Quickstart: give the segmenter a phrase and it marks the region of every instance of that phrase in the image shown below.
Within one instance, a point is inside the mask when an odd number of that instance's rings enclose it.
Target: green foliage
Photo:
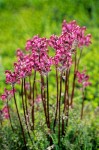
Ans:
[[[8,122],[8,126],[6,121],[4,125],[3,123],[1,127],[0,125],[0,149],[3,150],[3,149],[7,150],[11,150],[15,149],[16,150],[20,149],[24,149],[24,144],[22,138],[22,134],[18,123],[16,119],[18,118],[15,118],[15,122],[18,124],[14,124],[14,134],[9,124]]]
[[[22,119],[22,123],[24,127],[25,135],[27,143],[28,150],[47,150],[47,149],[52,146],[54,150],[97,150],[99,146],[99,133],[98,128],[99,124],[99,120],[98,116],[99,112],[98,107],[95,111],[95,115],[93,117],[87,114],[87,115],[81,122],[80,118],[79,109],[80,109],[77,104],[74,109],[70,109],[69,123],[68,127],[65,128],[65,135],[61,137],[60,145],[58,145],[58,135],[55,133],[48,133],[48,130],[45,125],[41,123],[42,121],[36,124],[36,129],[33,131],[30,130],[32,142],[31,141],[25,129],[26,129],[25,123],[23,119],[21,118]],[[12,118],[14,130],[14,134],[13,132],[10,125],[8,121],[3,122],[2,126],[0,126],[0,150],[4,150],[2,149],[9,150],[24,150],[24,145],[21,128],[20,129],[18,118],[17,118],[15,113],[13,113],[13,118]],[[53,144],[50,146],[49,139],[49,137],[51,137]]]
[[[67,150],[97,150],[99,146],[99,131],[98,133],[99,120],[97,116],[94,116],[94,118],[90,120],[88,116],[86,117],[87,118],[81,121],[79,118],[79,112],[76,107],[74,110],[70,110],[69,124],[67,128],[66,126],[65,133],[66,134],[62,137],[61,138],[60,146],[58,146],[57,136],[56,134],[52,134],[52,138],[54,146],[54,149],[57,150],[64,150],[62,149]]]
[[[14,114],[15,116],[13,116],[13,122],[14,132],[13,132],[9,123],[7,122],[9,121],[2,122],[5,123],[1,125],[0,128],[0,150],[4,150],[2,149],[9,150],[24,150],[25,148],[23,140],[22,132],[18,122],[18,118],[14,117],[17,116]],[[24,120],[22,120],[23,122],[21,123],[23,123],[25,135],[27,143],[26,145],[27,145],[28,150],[44,150],[49,144],[48,140],[47,142],[47,137],[44,131],[45,131],[45,126],[42,130],[38,124],[38,126],[37,130],[33,131],[30,131],[31,135],[32,143],[31,141],[28,134],[25,129],[26,127],[24,123]]]

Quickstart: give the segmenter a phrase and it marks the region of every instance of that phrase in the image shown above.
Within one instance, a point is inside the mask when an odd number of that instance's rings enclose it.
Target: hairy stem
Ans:
[[[20,115],[19,113],[17,104],[15,95],[14,88],[13,86],[14,99],[14,101],[17,113],[20,125],[22,132],[24,142],[25,146],[25,150],[27,150],[26,143],[25,135],[24,131],[21,120]]]
[[[58,71],[56,66],[56,82],[57,86],[56,84],[57,88],[57,95],[56,108],[55,117],[54,122],[53,131],[55,132],[56,121],[57,119],[58,107],[58,102],[59,104],[58,99],[58,97],[59,93],[58,95],[59,90],[58,81]]]
[[[73,104],[74,92],[75,86],[76,74],[77,61],[77,55],[76,57],[77,54],[75,52],[75,59],[74,70],[74,74],[73,81],[72,88],[71,101],[71,108]]]
[[[60,104],[61,99],[62,87],[62,74],[61,72],[60,79],[60,91],[59,95],[60,93],[59,98],[59,120],[58,133],[58,146],[60,143],[60,121],[61,117]]]
[[[82,54],[82,47],[80,50],[80,54],[77,62],[77,53],[75,53],[75,59],[74,72],[73,85],[72,86],[73,88],[72,89],[71,102],[71,107],[73,104],[73,99],[74,95],[75,83],[76,77],[76,73],[78,70],[80,61]]]
[[[30,135],[29,128],[27,122],[25,111],[25,107],[23,94],[24,93],[23,90],[23,83],[24,85],[23,80],[22,78],[22,85],[21,89],[22,97],[22,105],[24,114],[25,122],[28,134],[29,137],[32,143],[31,135],[30,137]]]
[[[83,115],[84,105],[84,97],[85,99],[84,93],[84,89],[82,87],[82,101],[81,114],[81,121],[83,119]]]
[[[31,85],[31,76],[29,76],[29,80],[30,90],[29,97],[31,100],[31,92],[32,94]]]
[[[14,127],[13,129],[12,122],[10,112],[9,108],[8,99],[7,100],[7,105],[9,118],[10,123],[12,131],[14,132]]]
[[[26,122],[31,126],[30,124],[28,111],[28,107],[27,98],[27,93],[25,85],[26,87],[25,77],[24,79],[24,88],[25,100],[26,112]]]
[[[48,128],[49,128],[48,119],[47,114],[48,116],[46,109],[46,105],[45,96],[44,83],[44,79],[42,75],[41,76],[41,95],[43,106],[45,117],[46,123]]]
[[[65,116],[65,112],[67,105],[67,96],[68,84],[67,86],[68,78],[68,71],[66,71],[65,78],[65,86],[64,99],[64,103],[63,116],[64,114]],[[64,116],[62,118],[62,135],[64,135],[64,117],[63,119]]]
[[[22,104],[23,110],[25,121],[26,127],[27,125],[26,117],[25,108],[24,99],[23,94],[24,96],[23,87],[23,78],[22,81],[21,89],[22,99]]]
[[[80,53],[77,64],[77,70],[78,72],[80,60],[82,55],[82,47],[80,50]]]
[[[34,99],[35,87],[36,74],[36,71],[34,71],[34,75],[33,84],[33,98],[32,111],[32,117],[33,129],[34,131],[34,118],[35,120],[34,115]]]
[[[48,126],[50,129],[50,124],[49,111],[49,91],[48,78],[48,73],[46,77],[47,89],[47,112],[48,122]]]

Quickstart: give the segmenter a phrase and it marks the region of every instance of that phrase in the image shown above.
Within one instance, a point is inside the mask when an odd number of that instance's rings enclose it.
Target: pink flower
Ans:
[[[5,119],[9,119],[9,115],[8,110],[9,108],[5,105],[2,110],[2,113]]]
[[[38,104],[42,101],[41,96],[42,95],[38,95],[35,100],[35,103]]]
[[[4,94],[2,94],[1,97],[2,100],[6,100],[7,98],[8,97]]]
[[[41,38],[38,36],[34,36],[32,39],[27,41],[26,46],[26,50],[30,50],[31,52],[30,62],[29,62],[32,66],[33,69],[40,72],[42,74],[47,74],[51,69],[52,62],[52,58],[48,56],[48,40],[45,38]]]
[[[84,86],[82,87],[86,87],[92,84],[87,80],[89,80],[89,76],[85,74],[86,72],[86,70],[84,70],[84,72],[83,70],[81,74],[78,70],[77,72],[77,76],[78,82],[82,84]]]
[[[87,82],[83,82],[83,86],[86,87],[91,85],[91,82],[85,81]]]
[[[24,53],[19,49],[17,49],[16,54],[16,56],[20,58],[21,60],[24,56]]]
[[[35,50],[36,53],[40,53],[41,51],[41,53],[46,51],[47,49],[47,39],[45,38],[41,38],[37,35],[38,36],[35,36],[31,39],[27,41],[26,46],[26,50],[30,50],[34,52]]]
[[[59,37],[55,35],[52,35],[48,41],[48,44],[49,46],[55,48],[53,49],[58,49],[58,45],[57,44]]]
[[[13,90],[7,90],[5,87],[4,92],[1,96],[1,99],[4,101],[8,99],[9,101],[11,99],[16,91],[15,88],[13,92]]]
[[[27,81],[25,84],[25,89],[28,90],[30,89],[30,85]]]
[[[17,75],[17,76],[19,79],[24,78],[29,75],[31,74],[33,68],[33,64],[35,63],[32,63],[33,59],[31,59],[31,55],[27,54],[26,55],[24,54],[20,51],[20,55],[21,53],[22,54],[22,58],[21,55],[18,56],[18,62],[14,63],[14,70]]]
[[[48,43],[50,44],[48,45],[55,49],[55,56],[53,58],[53,63],[57,66],[60,71],[62,71],[66,70],[70,68],[72,64],[72,56],[71,49],[72,45],[70,39],[69,40],[69,36],[68,34],[66,35],[63,34],[59,37],[54,36],[54,35],[50,37],[50,39]]]
[[[88,45],[91,44],[91,35],[89,34],[85,36],[85,33],[86,27],[81,27],[78,25],[77,24],[75,20],[70,22],[71,23],[67,23],[64,19],[62,26],[62,34],[65,35],[70,35],[68,36],[69,40],[70,42],[71,40],[71,45],[75,39],[78,41],[78,47],[86,46],[90,46]]]
[[[8,71],[8,70],[5,72],[6,76],[6,82],[7,84],[11,84],[14,85],[17,81],[18,83],[19,79],[18,75],[14,72]]]

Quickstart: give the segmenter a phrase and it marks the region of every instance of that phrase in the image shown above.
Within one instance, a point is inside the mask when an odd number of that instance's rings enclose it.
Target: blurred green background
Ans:
[[[3,92],[5,84],[5,80],[4,71],[7,69],[12,69],[13,63],[15,59],[15,53],[17,48],[20,48],[24,50],[26,40],[30,38],[36,34],[38,34],[42,37],[44,36],[48,37],[52,34],[58,34],[58,36],[61,32],[61,23],[65,18],[68,22],[72,20],[76,20],[79,25],[82,26],[86,26],[87,28],[86,34],[87,33],[91,33],[92,35],[92,44],[89,48],[84,48],[83,52],[83,56],[81,62],[81,66],[82,68],[86,67],[90,76],[90,81],[92,82],[92,86],[88,88],[87,93],[87,100],[91,101],[95,107],[98,105],[99,101],[99,46],[99,17],[98,19],[99,13],[99,0],[0,0],[0,94]]]

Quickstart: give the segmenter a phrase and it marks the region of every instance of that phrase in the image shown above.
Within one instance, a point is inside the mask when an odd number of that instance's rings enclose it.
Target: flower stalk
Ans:
[[[17,102],[16,101],[16,97],[14,92],[14,88],[13,86],[14,99],[14,101],[17,113],[20,125],[22,133],[25,146],[25,150],[27,150],[26,142],[24,130],[22,124],[20,116],[18,109]]]
[[[59,83],[58,78],[58,71],[56,66],[56,81],[57,91],[56,104],[56,109],[54,123],[53,130],[55,133],[55,129],[57,118],[58,111],[59,105],[58,107],[59,103],[59,99],[58,101],[59,97],[59,86],[58,81]]]
[[[35,94],[34,96],[35,92],[35,85],[36,75],[36,71],[34,71],[33,86],[33,98],[32,111],[32,117],[33,129],[33,131],[35,126],[34,123],[34,118],[35,120],[34,115],[34,98]]]

